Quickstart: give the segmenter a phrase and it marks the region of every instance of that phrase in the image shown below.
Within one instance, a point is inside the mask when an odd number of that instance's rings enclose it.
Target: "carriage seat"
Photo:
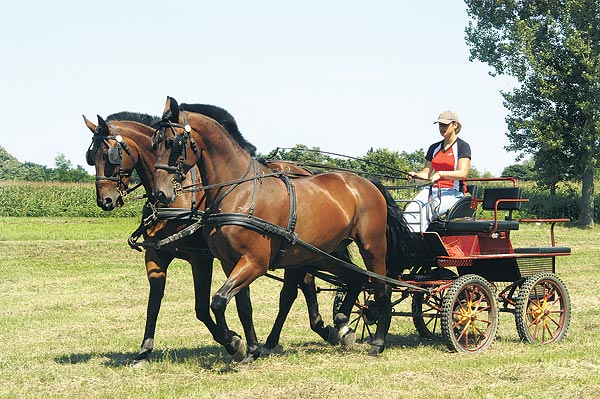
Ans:
[[[522,188],[512,187],[510,188],[485,188],[482,203],[482,209],[487,210],[491,210],[495,212],[495,218],[499,217],[497,213],[500,210],[509,212],[504,220],[484,219],[474,219],[475,211],[471,210],[470,206],[471,196],[462,197],[449,212],[447,218],[434,221],[429,225],[427,231],[437,232],[441,234],[454,233],[481,232],[489,233],[493,231],[495,226],[497,231],[519,230],[519,222],[512,219],[512,211],[521,208],[522,202]],[[468,209],[472,211],[471,215],[461,217],[459,212],[453,213],[454,208],[462,209],[466,209],[468,204]]]
[[[474,218],[476,210],[472,205],[474,198],[477,198],[479,190],[479,187],[476,185],[467,185],[467,188],[465,196],[461,197],[448,211],[441,215],[439,215],[439,219],[448,221],[453,219],[464,218]]]

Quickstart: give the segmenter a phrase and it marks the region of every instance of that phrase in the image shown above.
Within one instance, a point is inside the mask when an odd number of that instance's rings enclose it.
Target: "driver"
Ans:
[[[440,134],[444,140],[432,144],[427,151],[425,164],[422,170],[418,172],[409,172],[407,178],[411,180],[417,178],[434,182],[430,195],[430,186],[426,187],[417,194],[413,201],[409,203],[405,209],[405,218],[414,232],[422,232],[426,230],[430,222],[447,211],[463,196],[466,189],[464,180],[469,172],[471,157],[471,149],[468,143],[457,136],[462,127],[455,112],[447,111],[441,113],[434,124],[438,124]]]

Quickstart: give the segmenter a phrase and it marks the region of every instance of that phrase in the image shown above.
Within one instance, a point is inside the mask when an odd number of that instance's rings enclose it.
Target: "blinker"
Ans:
[[[172,152],[177,155],[181,155],[185,146],[186,142],[186,136],[184,135],[176,135],[173,140],[172,148]]]
[[[121,153],[119,147],[110,147],[108,151],[108,160],[110,164],[115,165],[120,165],[121,163],[122,158]]]
[[[86,161],[89,166],[93,166],[95,165],[94,152],[92,148],[90,147],[86,152]]]

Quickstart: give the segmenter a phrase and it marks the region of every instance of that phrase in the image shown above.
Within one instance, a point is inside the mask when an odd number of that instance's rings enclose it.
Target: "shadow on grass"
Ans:
[[[235,372],[239,371],[239,366],[224,350],[221,346],[213,345],[199,348],[169,348],[162,350],[156,350],[151,354],[149,359],[152,364],[161,362],[175,364],[193,364],[205,370],[221,373]],[[94,352],[90,353],[73,353],[53,358],[55,362],[61,364],[77,364],[94,362],[98,361],[105,366],[111,368],[129,367],[134,365],[136,353],[110,352]],[[270,356],[318,355],[331,350],[332,346],[323,341],[308,340],[300,343],[284,343],[282,348],[280,344],[273,350]],[[448,351],[442,339],[425,339],[415,334],[389,334],[386,338],[386,348],[416,348],[421,346],[432,347],[441,351]],[[367,352],[370,347],[368,336],[361,339],[360,334],[357,338],[357,346],[349,352]],[[507,342],[520,342],[512,337],[496,337],[497,340]]]
[[[150,363],[159,362],[178,364],[190,363],[188,364],[194,364],[203,369],[221,372],[235,371],[237,365],[229,355],[219,346],[214,345],[212,346],[197,348],[169,348],[162,350],[156,350],[150,354],[149,359]],[[138,353],[108,352],[95,352],[91,353],[73,353],[53,358],[57,364],[74,364],[89,363],[93,361],[97,361],[107,367],[112,368],[128,367],[136,364],[135,357]]]
[[[334,347],[322,341],[307,341],[305,342],[287,343],[280,344],[272,351],[270,356],[293,356],[302,354],[313,355],[317,355],[330,350]],[[390,349],[397,348],[416,348],[421,346],[432,347],[443,351],[447,351],[446,347],[441,339],[435,340],[429,339],[425,339],[416,334],[388,334],[386,338],[386,348]],[[367,353],[371,346],[368,335],[361,339],[360,334],[357,334],[356,346],[347,353]],[[338,345],[337,349],[342,349]]]

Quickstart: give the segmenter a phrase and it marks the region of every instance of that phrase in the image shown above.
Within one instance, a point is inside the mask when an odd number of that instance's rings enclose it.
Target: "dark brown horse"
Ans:
[[[151,126],[161,119],[143,114],[122,112],[106,117],[108,123],[99,116],[97,126],[84,117],[85,123],[94,135],[92,144],[86,154],[87,162],[96,167],[96,189],[98,206],[105,210],[111,210],[123,205],[123,195],[129,191],[131,173],[135,168],[149,199],[144,209],[159,213],[157,221],[141,228],[146,244],[145,261],[150,287],[145,331],[141,350],[136,357],[136,361],[146,360],[153,349],[156,323],[165,287],[168,266],[175,257],[189,261],[192,267],[195,295],[196,317],[205,324],[214,337],[216,328],[209,311],[213,258],[206,243],[199,233],[159,247],[152,244],[161,242],[194,222],[191,212],[194,208],[201,213],[204,208],[203,199],[192,191],[184,194],[171,205],[172,212],[162,209],[154,209],[152,195],[154,184],[154,168],[155,160],[151,139],[155,129]],[[281,293],[279,313],[265,346],[269,350],[277,345],[283,324],[300,287],[304,293],[308,307],[311,328],[324,339],[336,343],[337,335],[332,327],[324,324],[319,312],[316,300],[316,289],[313,276],[291,271],[285,275]],[[256,148],[241,137],[234,120],[225,110],[209,105],[200,105],[203,112],[214,117],[231,131],[240,135],[238,139],[247,151],[254,152]],[[306,170],[284,163],[269,165],[301,174],[308,174]],[[200,182],[198,178],[192,180],[191,172],[183,184],[189,187]],[[237,338],[231,348],[236,347],[236,353],[242,351]]]
[[[389,271],[387,265],[402,268],[401,251],[406,249],[394,241],[396,233],[411,237],[410,231],[392,199],[382,186],[354,174],[345,172],[323,174],[290,180],[258,163],[215,121],[199,113],[181,110],[174,99],[167,98],[162,124],[155,137],[157,160],[155,167],[155,197],[164,204],[172,203],[176,198],[177,181],[193,167],[199,166],[207,201],[203,231],[211,252],[219,259],[228,278],[224,285],[213,296],[211,306],[222,340],[227,342],[229,331],[225,316],[226,306],[234,296],[271,268],[298,268],[310,265],[318,269],[343,277],[352,287],[340,309],[346,319],[365,279],[327,255],[347,246],[350,241],[355,242],[368,270],[385,277]],[[373,278],[371,283],[374,290],[378,317],[377,329],[369,353],[377,356],[384,348],[384,341],[391,319],[390,288],[383,280]],[[260,355],[256,338],[247,335],[248,351],[245,361],[250,361]],[[352,279],[358,279],[361,284],[351,284]]]

